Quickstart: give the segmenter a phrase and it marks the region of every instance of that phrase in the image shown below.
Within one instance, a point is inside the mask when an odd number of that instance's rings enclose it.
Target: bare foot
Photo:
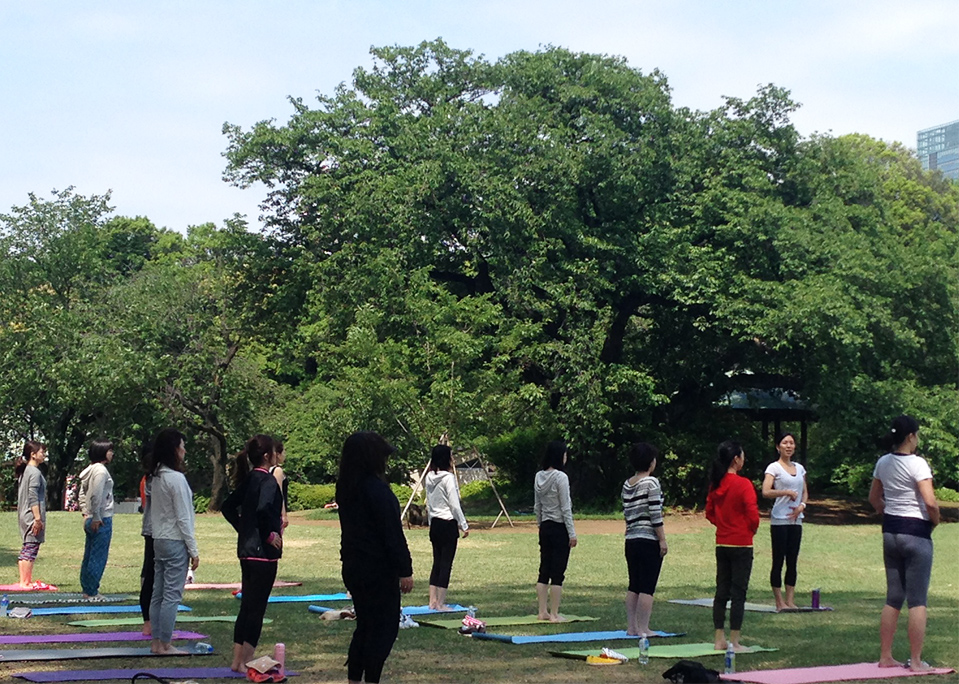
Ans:
[[[537,619],[543,621],[548,621],[551,619],[550,618],[549,614],[543,614],[541,613],[537,615]]]
[[[742,653],[749,652],[749,647],[734,643],[733,648],[734,652],[738,653]]]
[[[728,644],[725,640],[719,641],[714,642],[714,649],[718,651],[723,651],[727,650]]]
[[[794,603],[787,603],[785,606],[786,609],[791,610],[799,610],[799,607]]]
[[[781,604],[777,603],[775,607],[777,613],[781,612],[787,608],[786,604]]]
[[[175,647],[170,644],[161,644],[160,650],[154,652],[160,655],[187,655],[188,652]]]
[[[549,621],[553,623],[561,623],[568,622],[567,618],[559,614],[549,616]]]
[[[453,611],[452,607],[447,604],[443,604],[436,609],[443,612],[451,612]]]
[[[152,636],[152,627],[150,622],[144,622],[141,633],[144,636],[148,636],[148,637]]]
[[[436,605],[432,604],[428,604],[429,609],[435,611],[440,610],[440,607]]]
[[[921,660],[921,659],[917,662],[910,658],[906,664],[909,670],[913,672],[926,672],[935,669],[926,662]]]
[[[894,659],[890,658],[891,659],[881,659],[877,665],[881,668],[902,667],[904,664]]]

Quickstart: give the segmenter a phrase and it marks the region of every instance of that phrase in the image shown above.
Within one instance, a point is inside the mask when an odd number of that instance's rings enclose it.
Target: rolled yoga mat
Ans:
[[[95,659],[115,657],[133,657],[137,658],[152,657],[183,657],[187,655],[194,657],[206,655],[212,655],[212,653],[197,653],[162,655],[153,653],[149,647],[104,647],[106,648],[71,649],[0,650],[0,662],[37,661],[82,659]]]
[[[915,672],[903,667],[880,668],[876,662],[840,665],[738,672],[728,675],[719,675],[723,679],[735,680],[755,684],[810,684],[851,680],[864,680],[886,678],[894,678],[932,674],[948,674],[956,671],[951,668],[936,668],[923,672]]]
[[[774,613],[822,612],[823,611],[832,611],[832,607],[822,606],[816,608],[809,606],[801,606],[795,609],[786,609],[782,611],[777,611],[774,605],[751,603],[748,602],[744,604],[744,609],[751,612]],[[684,605],[688,605],[712,608],[713,602],[713,598],[702,598],[689,600],[679,599],[671,599],[667,602]],[[731,606],[727,601],[727,609]]]
[[[237,582],[235,583],[195,583],[187,584],[183,587],[187,590],[214,590],[218,589],[233,590],[240,590],[242,587],[241,583]],[[273,585],[274,588],[287,587],[302,586],[302,582],[276,580]]]
[[[579,642],[625,640],[637,641],[638,637],[627,634],[625,630],[612,631],[572,632],[527,636],[515,636],[477,632],[472,633],[473,638],[481,640],[490,640],[515,644],[525,644],[563,642]],[[663,638],[684,636],[686,633],[672,633],[656,631],[648,636]]]
[[[149,673],[167,679],[179,680],[190,679],[246,679],[246,674],[234,672],[229,667],[195,667],[193,668],[150,668],[128,669],[88,670],[56,671],[43,671],[15,673],[11,676],[32,682],[43,683],[85,681],[118,680],[131,681],[133,676],[139,673]],[[296,676],[296,672],[286,671],[287,676]],[[150,679],[141,679],[137,681],[149,683]]]
[[[142,625],[142,619],[138,618],[113,618],[109,619],[93,619],[73,621],[66,623],[71,626],[86,627],[114,627]],[[210,616],[178,615],[176,619],[177,623],[225,622],[234,623],[237,616]],[[267,624],[272,623],[272,618],[264,618],[262,623]]]
[[[485,617],[476,617],[486,623],[487,627],[530,625],[553,625],[565,623],[554,623],[538,619],[536,615],[529,615],[525,616]],[[460,619],[439,619],[427,618],[419,621],[422,625],[426,626],[457,630],[463,625]],[[595,621],[599,618],[592,617],[569,615],[564,615],[566,622],[574,622]]]
[[[330,601],[347,601],[351,600],[349,595],[342,593],[328,594],[294,595],[271,595],[268,600],[269,603],[288,603],[307,602]],[[242,598],[242,592],[234,595],[239,599]]]
[[[139,605],[120,606],[94,605],[84,605],[82,606],[70,606],[38,608],[32,609],[32,616],[61,615],[88,614],[108,614],[141,613],[141,609]],[[184,605],[179,605],[178,612],[191,611],[192,609]]]
[[[88,633],[25,635],[0,635],[0,644],[7,645],[53,643],[78,643],[128,641],[149,641],[152,637],[144,635],[140,632],[129,631],[125,632],[110,632]],[[209,637],[206,635],[193,632],[174,630],[172,639],[177,640],[201,640]]]
[[[126,594],[114,594],[108,595],[100,594],[98,599],[84,598],[81,593],[67,592],[35,592],[9,596],[10,604],[38,605],[47,604],[92,604],[104,602],[115,603],[134,600],[134,596]]]
[[[710,656],[725,656],[725,650],[715,650],[713,643],[694,643],[687,644],[650,645],[649,650],[649,656],[660,658],[692,658]],[[590,650],[549,652],[554,656],[584,660],[589,656],[601,656],[601,650],[592,649]],[[762,652],[773,652],[779,649],[757,646],[751,646],[745,651],[737,652],[737,657],[744,654]],[[618,652],[632,659],[639,657],[639,648],[634,646],[629,648],[616,648]]]

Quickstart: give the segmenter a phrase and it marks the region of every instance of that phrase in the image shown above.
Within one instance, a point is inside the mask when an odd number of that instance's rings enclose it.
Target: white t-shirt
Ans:
[[[925,459],[913,454],[907,455],[887,453],[878,460],[872,476],[882,482],[885,505],[884,514],[888,515],[929,520],[929,516],[918,488],[918,482],[932,478],[932,472]]]
[[[801,512],[796,520],[790,520],[789,516],[802,502],[806,472],[804,466],[798,463],[793,463],[797,474],[791,475],[778,460],[768,465],[764,474],[773,476],[773,490],[791,490],[798,493],[797,499],[793,500],[786,496],[776,497],[773,506],[770,516],[770,525],[801,524],[804,516]]]

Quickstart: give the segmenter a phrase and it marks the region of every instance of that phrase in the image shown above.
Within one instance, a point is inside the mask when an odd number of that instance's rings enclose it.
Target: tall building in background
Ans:
[[[959,179],[959,120],[949,123],[919,131],[917,135],[917,151],[924,169],[939,169],[947,178]]]

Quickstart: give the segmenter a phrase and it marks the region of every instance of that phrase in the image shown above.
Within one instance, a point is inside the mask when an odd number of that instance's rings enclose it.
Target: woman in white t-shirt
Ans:
[[[796,447],[795,437],[790,433],[777,434],[776,449],[780,458],[768,466],[765,471],[762,492],[764,497],[775,500],[770,517],[770,525],[772,545],[772,562],[770,581],[775,600],[777,611],[797,609],[794,598],[797,579],[797,561],[801,544],[803,515],[808,497],[805,468],[792,460]],[[785,579],[785,597],[782,592],[782,572],[784,561],[786,566]]]
[[[882,441],[882,447],[890,450],[876,463],[869,499],[876,511],[883,515],[883,552],[887,583],[886,603],[882,610],[880,632],[880,667],[893,667],[902,665],[893,658],[892,649],[897,624],[903,602],[908,602],[908,634],[911,656],[906,665],[914,671],[928,670],[930,666],[921,660],[927,617],[927,597],[933,556],[932,529],[940,522],[940,514],[934,491],[932,473],[925,459],[916,455],[919,425],[912,416],[902,415],[893,420],[890,432]]]

